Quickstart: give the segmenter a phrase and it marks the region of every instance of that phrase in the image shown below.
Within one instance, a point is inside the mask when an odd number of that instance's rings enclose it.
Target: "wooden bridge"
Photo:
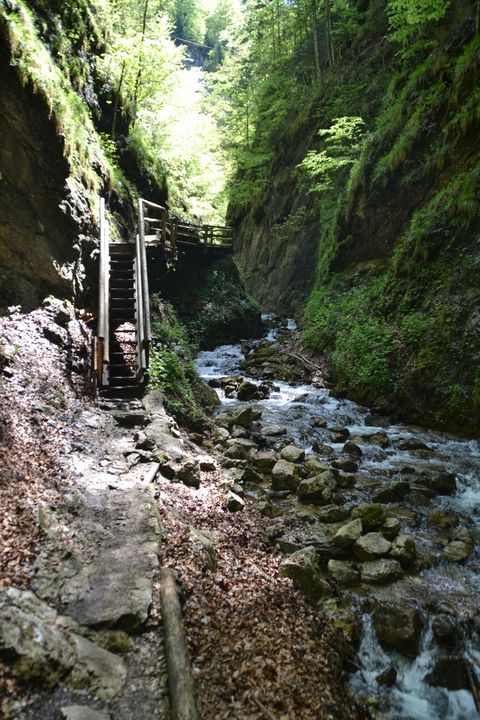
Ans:
[[[139,233],[142,237],[142,242],[147,245],[159,246],[166,255],[175,256],[177,249],[195,248],[208,252],[233,252],[233,231],[232,227],[206,224],[201,225],[184,222],[172,215],[164,207],[141,198],[139,204]]]
[[[150,343],[152,339],[148,282],[147,246],[160,247],[166,256],[175,261],[179,249],[188,252],[233,252],[233,228],[213,225],[197,225],[183,222],[171,215],[166,208],[143,199],[138,200],[138,227],[134,242],[126,243],[110,243],[108,222],[105,211],[105,201],[100,199],[100,235],[99,298],[97,332],[94,341],[94,376],[97,387],[104,396],[121,398],[139,395],[147,381]]]

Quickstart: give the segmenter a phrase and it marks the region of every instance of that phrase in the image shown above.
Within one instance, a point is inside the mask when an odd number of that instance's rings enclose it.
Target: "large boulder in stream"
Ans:
[[[332,559],[330,559],[327,566],[329,575],[337,582],[340,587],[350,587],[358,585],[360,582],[360,573],[351,562]]]
[[[281,458],[294,463],[302,462],[305,458],[305,452],[303,449],[296,446],[292,444],[289,444],[282,449],[280,453]]]
[[[353,519],[339,529],[333,538],[333,544],[338,547],[343,548],[347,548],[351,546],[361,537],[363,529],[362,522],[360,519]]]
[[[391,542],[385,539],[381,533],[377,532],[372,532],[358,538],[354,544],[354,552],[357,558],[364,561],[376,559],[387,554],[390,550],[392,546]]]
[[[433,669],[428,674],[425,679],[428,684],[432,686],[445,688],[451,691],[466,690],[471,690],[471,685],[469,675],[472,671],[472,667],[468,668],[469,662],[461,655],[443,655],[436,658],[434,664]]]
[[[332,471],[328,470],[316,476],[302,480],[298,486],[297,493],[301,502],[308,504],[324,504],[331,503],[333,496],[333,492],[336,486],[335,478]]]
[[[415,561],[416,557],[416,547],[414,539],[410,535],[401,534],[395,539],[390,552],[390,556],[400,562],[404,566],[409,565]]]
[[[393,603],[383,602],[378,605],[373,614],[373,625],[380,643],[386,650],[395,650],[410,658],[415,658],[419,651],[421,634],[423,627],[423,620],[418,608],[402,603]]]
[[[446,472],[426,479],[425,483],[429,489],[438,495],[453,495],[456,491],[456,477],[454,473],[448,473]]]
[[[361,573],[362,581],[373,584],[381,585],[396,581],[402,577],[403,573],[400,563],[398,561],[389,559],[380,559],[363,562],[361,565]]]
[[[363,528],[366,530],[374,530],[380,527],[384,522],[386,518],[385,516],[385,512],[381,505],[374,503],[364,503],[356,507],[352,512],[352,518],[354,519],[359,518],[362,522]]]
[[[271,471],[272,477],[272,489],[276,491],[282,491],[286,490],[291,491],[295,491],[299,482],[297,466],[293,463],[282,459],[279,459],[275,464]]]

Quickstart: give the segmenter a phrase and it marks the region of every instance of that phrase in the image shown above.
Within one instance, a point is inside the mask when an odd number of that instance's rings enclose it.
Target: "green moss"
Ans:
[[[90,114],[83,100],[72,87],[69,77],[60,66],[56,64],[41,38],[36,17],[22,0],[15,0],[8,6],[13,9],[7,10],[4,6],[0,7],[0,20],[6,24],[13,64],[19,77],[23,84],[29,83],[35,93],[41,96],[54,123],[58,134],[64,136],[64,154],[69,164],[72,176],[93,194],[98,194],[103,183],[103,178],[92,169],[99,166],[103,174],[113,180],[113,167],[103,148],[101,140],[97,134]],[[57,32],[61,33],[64,29],[60,26]]]
[[[193,428],[201,428],[205,420],[205,415],[198,401],[196,389],[202,384],[196,369],[185,330],[181,325],[173,309],[157,295],[152,297],[152,309],[153,329],[155,340],[151,349],[149,370],[151,385],[161,390],[164,396],[165,407],[179,422]]]

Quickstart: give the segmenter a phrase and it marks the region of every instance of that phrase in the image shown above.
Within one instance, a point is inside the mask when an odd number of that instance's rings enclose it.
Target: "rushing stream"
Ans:
[[[480,446],[478,440],[468,440],[426,429],[399,424],[393,424],[348,400],[333,398],[327,390],[308,384],[291,384],[274,379],[270,397],[253,403],[262,413],[262,422],[286,427],[286,437],[309,454],[343,456],[346,436],[361,448],[356,485],[344,487],[337,503],[349,509],[363,502],[380,502],[387,515],[401,520],[402,533],[407,533],[415,540],[417,560],[405,572],[401,580],[385,585],[366,585],[345,589],[344,594],[359,610],[362,630],[356,658],[358,669],[351,677],[351,688],[361,697],[378,699],[370,702],[374,717],[389,718],[472,720],[479,717],[474,700],[475,688],[479,688],[480,643],[479,639],[480,621]],[[414,609],[421,624],[416,650],[402,653],[377,640],[371,602],[379,604],[392,602]],[[196,363],[201,376],[215,386],[221,378],[237,375],[246,377],[239,367],[244,357],[239,344],[199,353]],[[455,476],[456,490],[450,495],[427,490],[425,484],[434,473],[442,477]],[[278,502],[285,514],[299,502],[292,493],[279,493]],[[222,388],[217,388],[221,403],[219,413],[237,405],[248,405],[234,398],[226,398]],[[377,677],[390,668],[394,679],[380,684]],[[266,340],[276,342],[278,328],[271,325]],[[306,533],[312,535],[317,525],[305,521]],[[455,558],[455,552],[470,547],[464,557]],[[295,323],[289,320],[282,330],[295,330]],[[390,488],[403,491],[396,497],[389,497]],[[318,521],[318,530],[330,529]]]

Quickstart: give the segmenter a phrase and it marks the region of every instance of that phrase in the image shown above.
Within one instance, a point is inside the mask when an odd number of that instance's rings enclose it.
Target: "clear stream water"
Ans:
[[[479,718],[471,692],[466,689],[454,691],[432,686],[424,680],[434,666],[436,656],[449,653],[438,649],[433,636],[431,622],[434,612],[445,610],[457,619],[463,637],[462,646],[452,653],[466,658],[480,679],[480,640],[478,636],[480,611],[480,447],[478,440],[462,439],[452,435],[402,424],[393,424],[386,428],[366,425],[367,411],[349,400],[333,398],[328,391],[308,384],[291,384],[277,380],[269,399],[254,402],[263,412],[262,421],[287,427],[287,436],[311,454],[313,442],[320,441],[340,454],[344,444],[332,442],[331,426],[347,427],[351,437],[355,436],[363,451],[359,471],[378,481],[395,478],[404,468],[455,473],[457,488],[455,495],[434,497],[423,506],[421,500],[404,499],[396,504],[415,512],[420,519],[416,527],[401,528],[414,537],[419,554],[435,554],[438,559],[432,566],[415,574],[407,573],[402,581],[382,588],[375,587],[367,592],[379,599],[419,602],[425,620],[419,655],[412,661],[395,652],[382,649],[376,637],[371,616],[363,610],[363,631],[357,655],[358,670],[351,678],[352,689],[364,695],[380,697],[380,709],[371,711],[378,718],[425,720],[473,720]],[[434,508],[460,515],[460,526],[467,527],[474,537],[476,549],[464,564],[442,560],[438,533],[427,526],[426,517]],[[245,376],[238,365],[244,356],[239,345],[226,345],[199,354],[196,361],[200,375],[207,381],[233,375]],[[397,670],[397,679],[392,687],[379,686],[374,678],[392,664]],[[361,442],[361,437],[378,431],[388,434],[389,444],[384,448]],[[398,445],[411,440],[423,442],[432,452],[422,453],[400,449]],[[240,403],[235,399],[228,399],[219,388],[220,403],[219,412]],[[278,329],[270,326],[265,338],[272,342],[276,340]],[[355,505],[369,498],[367,489],[363,498],[360,491],[355,491]],[[323,418],[328,425],[325,429],[312,426],[315,418]],[[361,608],[365,593],[350,594]],[[295,330],[294,320],[284,322],[283,330]]]

